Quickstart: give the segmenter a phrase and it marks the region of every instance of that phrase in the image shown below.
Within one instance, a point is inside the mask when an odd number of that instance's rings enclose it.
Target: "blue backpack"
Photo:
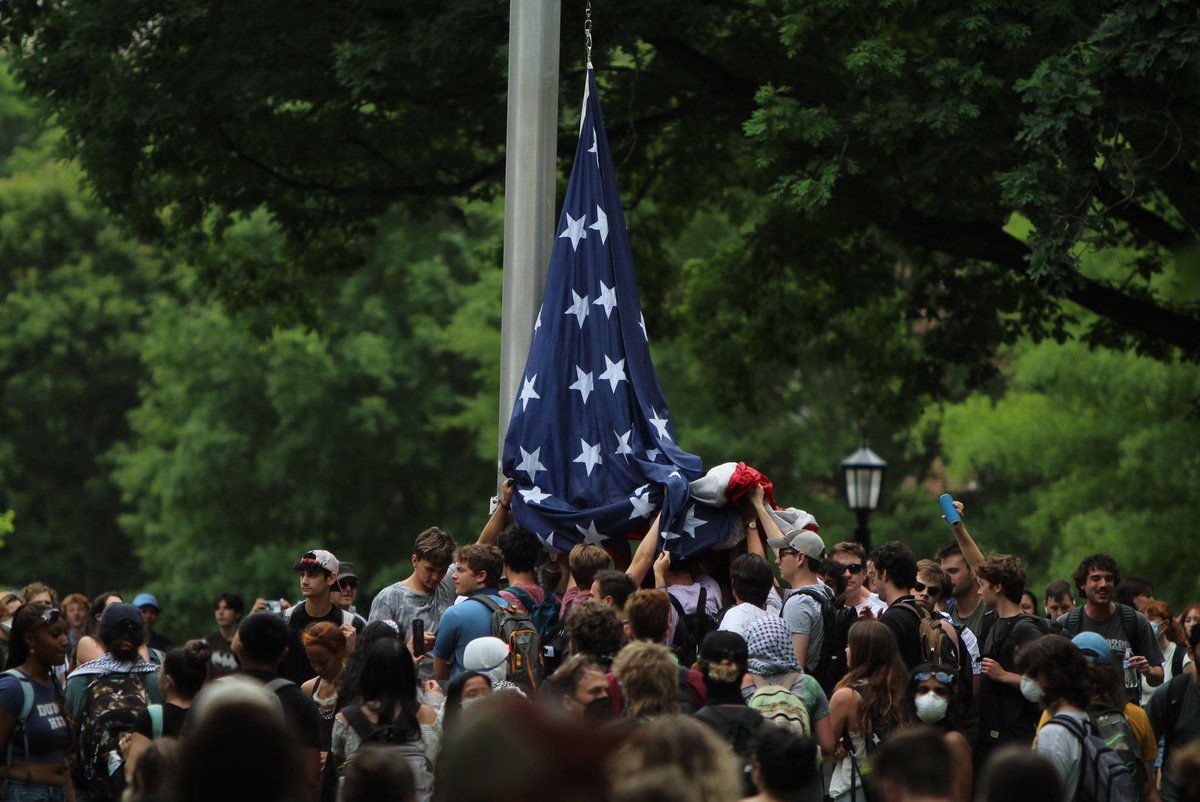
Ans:
[[[559,620],[559,606],[557,597],[553,592],[547,591],[542,602],[538,604],[534,603],[530,595],[520,587],[510,586],[506,590],[516,597],[526,611],[528,617],[532,623],[543,643],[547,642]]]

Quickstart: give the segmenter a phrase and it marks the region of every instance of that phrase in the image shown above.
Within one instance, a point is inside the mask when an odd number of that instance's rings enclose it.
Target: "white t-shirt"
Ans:
[[[888,609],[888,605],[875,593],[871,593],[866,601],[855,606],[855,610],[861,615],[863,610],[869,608],[874,616],[876,620]]]
[[[767,610],[748,603],[744,602],[729,609],[722,618],[719,629],[725,631],[735,632],[745,638],[749,627],[756,619],[773,615]]]

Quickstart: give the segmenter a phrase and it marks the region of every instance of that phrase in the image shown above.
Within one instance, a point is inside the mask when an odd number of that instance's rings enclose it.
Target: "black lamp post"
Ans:
[[[856,539],[869,553],[870,543],[869,517],[878,507],[887,463],[871,450],[865,440],[858,450],[842,461],[848,508],[857,515]]]

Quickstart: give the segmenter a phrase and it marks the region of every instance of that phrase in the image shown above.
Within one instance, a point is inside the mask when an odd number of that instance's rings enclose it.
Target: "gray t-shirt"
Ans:
[[[1082,745],[1077,736],[1062,726],[1047,724],[1037,734],[1036,751],[1052,762],[1063,784],[1063,802],[1072,802],[1076,797],[1082,759]],[[1065,712],[1059,714],[1073,719],[1087,728],[1087,715],[1083,713]]]
[[[422,621],[427,633],[435,634],[442,615],[454,604],[456,597],[454,585],[456,566],[453,562],[446,574],[433,593],[419,593],[398,582],[380,591],[373,600],[368,621],[390,620],[395,622],[406,640],[412,637],[412,622],[418,619]],[[434,679],[432,660],[429,656],[418,662],[418,675],[421,680]]]
[[[818,584],[801,586],[790,590],[783,607],[782,615],[793,635],[805,635],[809,636],[806,663],[807,673],[811,673],[815,670],[820,659],[824,633],[823,628],[822,607],[816,600],[801,592],[805,590],[814,591],[822,596],[831,600],[834,594],[825,584]]]
[[[1164,659],[1156,637],[1148,620],[1143,614],[1133,611],[1133,624],[1128,633],[1125,621],[1129,616],[1118,607],[1108,618],[1102,621],[1096,621],[1089,617],[1085,608],[1079,608],[1079,628],[1073,632],[1067,625],[1070,613],[1060,617],[1057,622],[1066,629],[1069,637],[1084,631],[1096,632],[1106,640],[1110,648],[1113,662],[1118,663],[1124,659],[1127,647],[1135,655],[1145,657],[1151,666],[1163,665]],[[1126,674],[1126,689],[1133,704],[1140,703],[1141,691],[1140,676],[1131,670]],[[1128,641],[1131,634],[1134,638],[1133,642]]]

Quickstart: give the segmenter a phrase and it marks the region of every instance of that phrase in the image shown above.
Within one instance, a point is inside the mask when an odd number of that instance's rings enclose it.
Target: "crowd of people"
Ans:
[[[1109,554],[1083,555],[1073,576],[1033,594],[1018,557],[983,552],[961,521],[949,526],[954,539],[924,560],[898,541],[867,551],[857,542],[825,543],[811,515],[769,507],[759,486],[742,503],[742,541],[733,548],[681,560],[664,548],[657,520],[631,554],[584,543],[558,555],[510,517],[511,482],[476,541],[462,546],[436,526],[415,537],[410,575],[376,593],[365,617],[357,610],[358,576],[354,566],[319,548],[294,562],[300,597],[295,604],[222,592],[212,603],[216,631],[177,646],[155,629],[161,608],[152,594],[65,597],[37,581],[2,598],[0,636],[0,742],[6,750],[1,800],[253,800],[288,802],[564,799],[591,801],[1004,802],[1008,800],[1185,802],[1200,799],[1200,692],[1194,660],[1200,633],[1200,603],[1175,611],[1144,581],[1125,577]]]

